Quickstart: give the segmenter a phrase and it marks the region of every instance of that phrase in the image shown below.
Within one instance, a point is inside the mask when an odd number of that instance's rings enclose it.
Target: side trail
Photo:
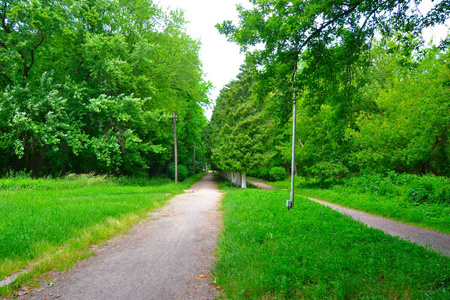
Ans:
[[[214,252],[221,227],[221,214],[218,210],[221,196],[215,179],[211,172],[210,172],[185,193],[174,197],[169,204],[132,229],[129,235],[120,236],[111,240],[93,257],[81,262],[67,273],[52,273],[52,280],[57,279],[58,283],[18,298],[22,299],[143,299],[214,299],[219,295],[210,281],[211,277],[210,271],[214,262]]]
[[[450,256],[450,235],[439,232],[418,227],[413,225],[409,225],[381,217],[376,216],[363,212],[347,208],[313,198],[307,198],[309,199],[338,211],[351,217],[356,220],[361,222],[372,228],[380,229],[387,234],[424,246],[428,245],[435,248],[445,256]],[[268,190],[274,190],[274,187],[266,184],[262,181],[256,180],[246,180],[261,189]]]

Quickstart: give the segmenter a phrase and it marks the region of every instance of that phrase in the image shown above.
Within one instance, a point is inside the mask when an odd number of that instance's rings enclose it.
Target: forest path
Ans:
[[[210,271],[214,262],[214,252],[221,227],[221,214],[218,210],[221,197],[216,180],[212,173],[208,173],[187,192],[171,199],[170,203],[133,228],[130,234],[117,237],[111,240],[91,258],[81,262],[67,273],[53,273],[51,279],[59,282],[51,286],[47,286],[30,294],[19,297],[19,299],[130,299],[213,299],[218,295],[215,288],[210,281],[211,276]]]
[[[306,197],[311,200],[331,208],[349,216],[356,220],[365,224],[369,227],[379,229],[388,234],[421,245],[429,245],[434,248],[437,248],[444,256],[450,256],[450,235],[439,232],[418,227],[413,225],[409,225],[388,219],[352,209],[347,208],[334,204],[323,201],[318,199]],[[250,179],[251,180],[246,180],[261,189],[268,190],[274,190],[274,187],[266,184],[262,181]]]

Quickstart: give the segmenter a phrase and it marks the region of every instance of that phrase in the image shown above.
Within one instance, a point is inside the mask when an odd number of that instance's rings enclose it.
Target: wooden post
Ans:
[[[175,184],[177,184],[178,180],[178,174],[177,157],[177,144],[176,127],[176,115],[174,111],[173,113],[173,117],[174,135],[174,143],[175,161]]]

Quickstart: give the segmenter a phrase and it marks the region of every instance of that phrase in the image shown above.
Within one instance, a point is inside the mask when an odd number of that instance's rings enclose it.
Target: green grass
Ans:
[[[250,189],[246,190],[223,188],[226,192],[223,202],[224,216],[224,225],[217,252],[217,260],[214,272],[217,283],[223,290],[225,299],[435,299],[449,299],[450,285],[450,258],[441,256],[424,248],[387,235],[378,230],[369,228],[331,209],[297,196],[295,209],[287,212],[286,205],[287,193],[279,191],[272,192]]]
[[[146,216],[147,212],[162,205],[175,194],[181,193],[199,179],[200,175],[175,185],[170,180],[82,175],[74,175],[64,179],[40,180],[25,179],[0,179],[0,279],[27,266],[34,277],[53,269],[68,269],[80,258],[91,255],[88,250],[92,244],[101,242],[122,231]],[[11,292],[11,287],[0,288],[0,294],[7,294]],[[15,285],[20,285],[20,279]]]
[[[368,194],[356,193],[343,189],[336,188],[332,190],[312,189],[299,189],[297,192],[302,195],[319,199],[355,209],[360,210],[402,222],[407,224],[411,224],[445,233],[450,233],[450,207],[445,205],[433,204],[426,204],[417,205],[404,201],[402,198],[393,196],[381,196]]]
[[[339,185],[333,186],[328,189],[316,188],[306,188],[297,186],[302,182],[302,178],[296,178],[296,183],[295,194],[315,198],[340,205],[402,222],[407,224],[411,224],[445,233],[450,233],[450,206],[446,204],[427,203],[417,204],[406,201],[404,196],[402,196],[400,191],[387,193],[385,196],[375,192],[361,192],[352,187],[344,185]],[[267,183],[279,189],[290,189],[290,180],[285,180],[287,181]]]

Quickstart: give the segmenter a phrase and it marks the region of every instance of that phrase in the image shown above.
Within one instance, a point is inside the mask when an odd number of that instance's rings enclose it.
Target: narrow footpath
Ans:
[[[347,208],[317,199],[306,197],[309,199],[338,211],[351,217],[356,220],[361,222],[372,228],[380,229],[387,234],[398,237],[401,239],[424,246],[428,245],[440,252],[446,256],[450,256],[450,235],[439,232],[418,227],[413,225],[409,225],[388,219],[352,209]],[[274,190],[274,187],[266,184],[262,181],[250,179],[252,180],[246,180],[261,189],[268,190]]]
[[[130,234],[114,238],[96,252],[95,256],[81,262],[67,273],[52,273],[51,282],[58,281],[54,285],[45,287],[30,294],[22,295],[19,299],[100,299],[214,299],[218,296],[215,287],[210,283],[211,276],[210,271],[214,262],[214,252],[221,227],[221,214],[218,210],[221,194],[218,189],[216,180],[211,172],[209,173],[187,191],[173,198],[170,203],[131,230]]]

